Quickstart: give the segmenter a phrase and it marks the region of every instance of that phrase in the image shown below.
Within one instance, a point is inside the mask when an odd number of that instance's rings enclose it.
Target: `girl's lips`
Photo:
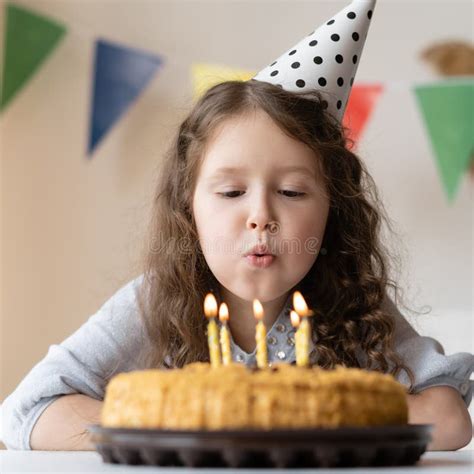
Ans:
[[[276,257],[272,255],[265,255],[261,256],[253,255],[249,255],[245,257],[245,258],[250,265],[260,268],[266,268],[270,266],[272,264]]]

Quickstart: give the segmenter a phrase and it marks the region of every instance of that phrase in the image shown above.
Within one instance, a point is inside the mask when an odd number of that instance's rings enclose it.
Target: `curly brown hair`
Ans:
[[[381,244],[380,229],[383,218],[392,229],[377,193],[376,187],[363,162],[351,150],[352,146],[342,125],[328,113],[327,104],[318,92],[301,96],[264,82],[251,81],[228,81],[214,86],[202,96],[182,123],[162,163],[157,185],[152,218],[144,257],[145,261],[144,277],[139,299],[141,315],[152,346],[142,363],[146,368],[179,367],[194,361],[209,361],[203,303],[205,294],[213,290],[219,297],[218,283],[209,268],[201,250],[192,210],[192,200],[200,162],[207,140],[218,125],[225,120],[255,109],[262,109],[288,135],[306,144],[315,152],[315,159],[325,180],[330,198],[330,209],[322,246],[328,253],[319,255],[311,269],[297,286],[314,312],[313,337],[317,343],[311,357],[312,362],[324,368],[333,368],[337,364],[396,374],[405,369],[413,388],[414,379],[410,368],[405,365],[392,346],[395,323],[392,315],[382,309],[387,287],[398,289],[394,281],[389,279],[387,263],[390,251]],[[365,361],[361,362],[356,351],[363,351]]]

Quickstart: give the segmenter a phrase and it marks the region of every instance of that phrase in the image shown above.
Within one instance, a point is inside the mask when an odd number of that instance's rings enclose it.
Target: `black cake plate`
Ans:
[[[199,467],[275,467],[279,468],[294,467],[354,467],[412,465],[418,461],[431,440],[432,425],[407,425],[305,429],[253,430],[169,430],[150,429],[107,428],[96,425],[88,426],[92,441],[105,462],[109,463]]]

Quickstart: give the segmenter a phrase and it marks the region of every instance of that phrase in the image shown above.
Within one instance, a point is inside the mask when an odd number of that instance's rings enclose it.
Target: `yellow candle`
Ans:
[[[302,367],[308,366],[309,362],[309,349],[310,329],[310,325],[307,317],[303,317],[299,326],[298,331],[300,334],[300,348],[301,346],[300,355],[300,363],[296,365],[304,366]]]
[[[290,313],[290,318],[292,326],[297,329],[295,333],[295,351],[297,367],[302,365],[301,352],[302,345],[301,342],[301,333],[299,330],[300,319],[298,314],[296,311],[292,310]]]
[[[253,308],[254,316],[258,321],[256,328],[256,359],[258,368],[263,368],[268,366],[268,361],[266,341],[266,329],[263,320],[264,315],[263,308],[261,304],[257,298],[253,302]]]
[[[204,310],[205,314],[209,321],[207,329],[211,367],[217,367],[221,364],[219,343],[218,336],[218,328],[215,319],[217,315],[217,302],[213,294],[210,293],[206,295],[204,303]]]
[[[230,338],[229,331],[227,326],[227,322],[229,318],[229,314],[228,309],[226,303],[222,303],[219,308],[219,319],[222,324],[220,331],[220,339],[222,355],[222,359],[223,365],[229,365],[231,362]]]
[[[295,335],[295,349],[298,366],[308,366],[309,362],[309,344],[311,336],[311,328],[308,317],[314,313],[309,310],[303,296],[300,292],[295,292],[293,296],[293,305],[296,311],[297,316],[301,318],[298,325],[298,329]]]

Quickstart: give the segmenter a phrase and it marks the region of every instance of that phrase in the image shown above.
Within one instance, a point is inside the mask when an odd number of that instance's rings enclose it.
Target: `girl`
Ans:
[[[316,89],[302,96],[271,83],[253,79],[247,82],[229,81],[210,88],[183,121],[163,163],[157,187],[143,274],[119,290],[79,329],[59,345],[51,345],[45,358],[37,364],[3,403],[3,439],[9,449],[92,449],[86,426],[98,422],[105,388],[111,377],[120,372],[150,368],[180,367],[192,361],[209,361],[202,301],[209,290],[229,305],[232,355],[235,360],[249,365],[255,362],[255,321],[252,315],[252,299],[257,298],[263,303],[270,361],[295,362],[293,334],[288,315],[293,291],[300,290],[314,313],[311,361],[328,370],[338,364],[390,373],[408,387],[409,423],[434,423],[433,440],[428,449],[459,449],[471,440],[472,425],[467,408],[473,395],[469,378],[474,366],[474,356],[465,352],[446,356],[437,340],[419,335],[403,317],[387,294],[388,287],[396,291],[398,285],[387,276],[388,254],[379,237],[384,214],[374,183],[361,160],[351,151],[340,122],[331,112],[326,99]]]

